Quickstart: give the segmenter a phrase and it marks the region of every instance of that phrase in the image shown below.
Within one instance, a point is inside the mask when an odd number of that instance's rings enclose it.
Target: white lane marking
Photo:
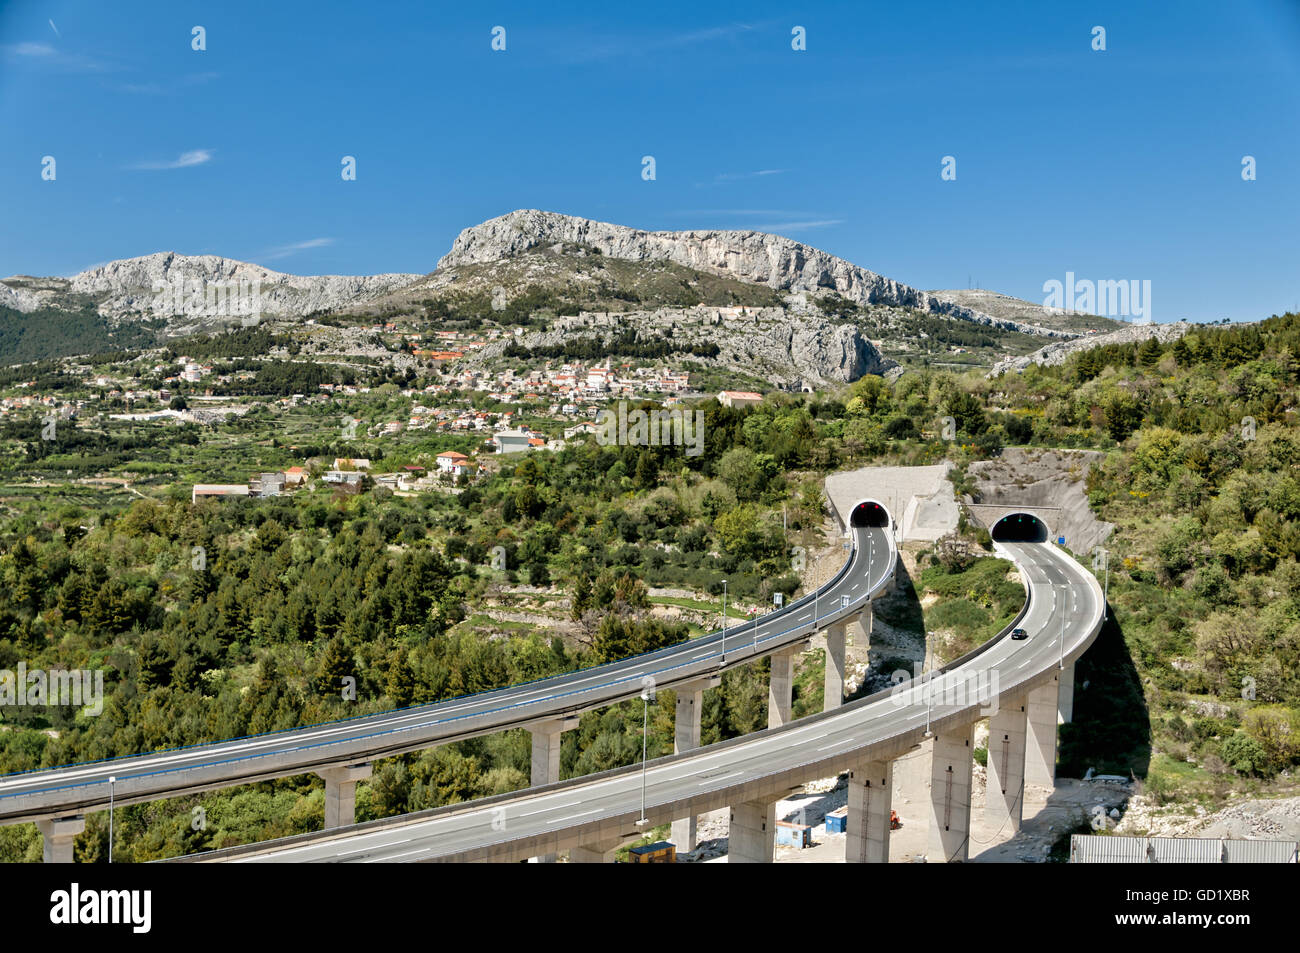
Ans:
[[[602,809],[595,809],[593,810],[572,815],[561,819],[561,823],[566,823],[575,819],[593,814],[601,813]]]
[[[397,858],[417,854],[422,854],[427,852],[427,848],[423,848],[405,852],[387,857],[371,859],[363,862],[366,863],[380,863],[389,862]]]
[[[737,771],[730,774],[712,777],[705,781],[699,783],[697,786],[707,786],[715,782],[742,775],[744,771]]]
[[[360,853],[366,851],[393,847],[410,842],[415,838],[411,837],[389,843],[383,843],[375,845],[370,845],[350,851],[340,852],[336,856],[345,856],[351,854]]]

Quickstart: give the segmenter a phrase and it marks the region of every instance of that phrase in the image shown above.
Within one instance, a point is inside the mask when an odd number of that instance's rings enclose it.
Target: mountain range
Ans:
[[[753,231],[648,231],[551,212],[523,208],[463,230],[429,274],[394,273],[365,276],[296,276],[234,259],[163,252],[103,264],[68,278],[17,275],[0,281],[0,307],[26,316],[45,310],[93,313],[108,327],[155,318],[161,338],[230,323],[200,297],[209,286],[258,291],[256,309],[263,320],[295,322],[308,316],[351,315],[359,317],[424,315],[430,322],[471,309],[503,311],[511,302],[555,316],[587,311],[624,313],[633,325],[663,324],[664,314],[695,306],[769,308],[769,330],[787,323],[806,346],[772,360],[798,360],[798,353],[840,353],[844,360],[806,375],[817,382],[879,371],[894,363],[867,352],[877,347],[903,360],[976,350],[989,361],[1026,354],[1048,340],[1070,340],[1087,331],[1122,326],[1095,316],[1055,311],[992,292],[922,291],[790,238]]]

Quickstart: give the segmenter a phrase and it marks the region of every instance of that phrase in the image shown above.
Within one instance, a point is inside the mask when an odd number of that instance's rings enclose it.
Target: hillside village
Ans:
[[[667,362],[546,361],[539,367],[487,367],[462,360],[484,339],[454,331],[435,331],[435,336],[449,349],[414,353],[423,357],[426,373],[397,391],[409,408],[405,413],[377,419],[369,408],[378,402],[378,388],[365,383],[320,383],[315,392],[277,396],[255,394],[257,373],[249,370],[222,371],[223,364],[181,355],[168,364],[144,361],[109,368],[66,362],[61,369],[77,383],[61,382],[56,392],[40,393],[38,380],[17,382],[0,401],[0,421],[37,415],[43,423],[93,429],[120,425],[218,427],[261,409],[275,417],[308,410],[329,419],[334,406],[339,418],[354,425],[353,438],[382,440],[424,433],[460,441],[421,463],[392,464],[366,459],[305,460],[280,470],[251,472],[244,483],[217,482],[200,478],[190,486],[190,499],[275,497],[320,484],[348,494],[380,486],[404,494],[463,486],[482,476],[482,458],[529,451],[562,449],[568,440],[596,434],[599,412],[615,401],[649,401],[668,407],[712,396],[728,408],[760,404],[762,393],[729,389],[708,395],[692,388],[690,373]],[[393,331],[391,322],[371,329]],[[242,393],[222,393],[234,384]]]

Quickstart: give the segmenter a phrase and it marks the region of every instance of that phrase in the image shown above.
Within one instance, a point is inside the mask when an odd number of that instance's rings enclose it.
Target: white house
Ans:
[[[210,484],[195,484],[192,490],[192,504],[200,498],[213,497],[247,497],[251,495],[251,487],[247,484],[226,485]]]
[[[741,408],[756,405],[762,402],[762,395],[754,392],[732,391],[723,391],[718,394],[718,400],[724,407]]]
[[[338,484],[346,484],[353,485],[360,484],[364,474],[358,471],[328,470],[322,478],[324,482]]]
[[[502,454],[529,450],[532,437],[530,433],[517,430],[504,430],[495,434],[491,439],[496,453]]]
[[[447,451],[437,455],[436,462],[439,472],[448,473],[456,477],[466,474],[472,474],[475,468],[469,457],[456,451]]]

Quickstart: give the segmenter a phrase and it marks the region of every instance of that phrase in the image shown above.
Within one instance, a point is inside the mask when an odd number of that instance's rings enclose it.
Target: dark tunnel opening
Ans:
[[[1012,513],[1001,518],[994,526],[990,534],[993,540],[1001,542],[1045,542],[1048,538],[1047,527],[1039,518],[1027,513]]]
[[[890,522],[888,513],[882,505],[873,501],[864,501],[856,506],[852,512],[850,522],[853,527],[888,527]]]

